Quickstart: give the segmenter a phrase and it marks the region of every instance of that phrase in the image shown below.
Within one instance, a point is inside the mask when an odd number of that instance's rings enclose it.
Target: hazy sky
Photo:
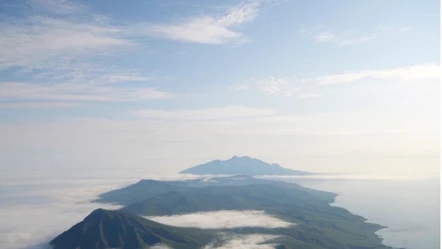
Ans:
[[[123,1],[30,0],[25,1],[1,1],[0,9],[0,168],[12,174],[27,174],[25,169],[70,170],[118,168],[123,169],[143,168],[151,173],[171,173],[213,159],[226,159],[234,155],[247,155],[295,169],[325,172],[396,175],[401,174],[431,174],[439,172],[439,68],[439,1],[393,0],[356,1],[352,0],[321,1],[317,0],[301,1],[290,0],[214,1],[127,0]]]

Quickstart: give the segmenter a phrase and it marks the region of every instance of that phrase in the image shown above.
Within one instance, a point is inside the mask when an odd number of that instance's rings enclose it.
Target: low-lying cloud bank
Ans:
[[[322,180],[326,181],[331,180],[416,180],[431,179],[439,177],[438,175],[418,175],[414,176],[400,175],[373,175],[367,174],[363,175],[347,174],[329,174],[323,173],[325,174],[303,175],[268,175],[254,176],[254,178],[259,179],[275,180],[288,181],[292,180],[292,181],[315,180]]]
[[[172,249],[172,248],[164,244],[159,243],[159,244],[154,245],[151,247],[148,248],[152,249]]]
[[[229,229],[245,227],[281,228],[293,226],[293,224],[271,216],[267,214],[263,211],[251,210],[236,211],[232,210],[220,210],[222,211],[204,212],[199,212],[181,215],[163,216],[159,216],[145,217],[151,220],[168,225],[182,227],[195,227],[203,229]]]
[[[105,205],[91,202],[98,194],[127,184],[127,182],[112,180],[95,179],[91,180],[82,180],[62,179],[49,179],[34,181],[28,181],[0,183],[0,242],[1,248],[14,249],[44,249],[48,248],[47,242],[59,234],[82,220],[92,211],[97,208],[116,209],[120,206]]]
[[[216,241],[211,243],[202,249],[239,249],[237,248],[246,249],[274,249],[275,245],[276,244],[268,243],[271,240],[278,238],[279,236],[263,234],[254,234],[250,235],[225,235],[221,236],[220,241]]]

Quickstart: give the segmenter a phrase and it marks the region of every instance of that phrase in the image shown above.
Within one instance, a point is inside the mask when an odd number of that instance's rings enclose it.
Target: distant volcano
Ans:
[[[179,173],[182,174],[189,174],[202,175],[211,174],[215,175],[219,174],[236,175],[247,175],[251,176],[256,175],[310,175],[315,174],[310,172],[295,170],[284,168],[278,164],[271,164],[258,159],[252,158],[245,156],[239,157],[234,155],[232,158],[224,161],[220,160],[216,160],[184,170]]]

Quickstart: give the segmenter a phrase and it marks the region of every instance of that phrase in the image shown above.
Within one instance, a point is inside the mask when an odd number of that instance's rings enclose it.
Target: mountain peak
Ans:
[[[240,156],[234,155],[233,157],[226,161],[233,160],[253,160],[253,158],[246,156]]]
[[[122,213],[118,213],[118,212],[116,209],[115,211],[102,209],[103,208],[98,208],[91,212],[84,220],[87,221],[101,220],[102,219],[105,217],[111,216],[117,214],[123,215]]]
[[[106,210],[101,208],[97,208],[99,209],[96,209],[90,213],[87,217],[92,216],[102,215],[107,213],[111,211],[110,210]]]
[[[158,244],[166,244],[174,248],[197,248],[207,243],[211,236],[203,231],[192,229],[173,227],[168,226],[145,219],[125,211],[117,210],[112,210],[96,209],[87,216],[83,221],[78,223],[68,230],[53,239],[50,243],[54,249],[96,249],[119,248],[125,248],[129,249],[144,248]],[[193,240],[189,235],[194,236],[199,239]]]
[[[227,160],[216,160],[203,164],[182,171],[179,173],[186,174],[194,174],[199,175],[212,174],[217,175],[221,174],[234,175],[247,175],[251,176],[256,175],[308,175],[312,173],[302,171],[298,171],[285,168],[278,164],[271,164],[258,159],[245,156],[240,156],[234,155],[233,157]]]

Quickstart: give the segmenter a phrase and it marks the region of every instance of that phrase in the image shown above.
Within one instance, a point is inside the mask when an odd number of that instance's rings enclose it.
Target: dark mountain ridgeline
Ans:
[[[52,240],[49,244],[55,249],[107,249],[111,248],[128,249],[143,249],[156,244],[164,244],[173,248],[192,249],[202,247],[214,238],[213,233],[205,232],[199,229],[189,228],[181,228],[168,226],[148,220],[133,214],[123,211],[114,211],[98,209],[89,214],[85,219]]]
[[[311,195],[315,195],[319,198],[324,198],[325,201],[332,202],[336,194],[328,192],[315,190],[303,187],[297,184],[271,180],[260,179],[256,179],[250,176],[240,175],[225,177],[215,177],[208,179],[198,179],[187,181],[159,181],[146,179],[120,189],[113,190],[100,195],[96,202],[113,203],[121,205],[128,205],[145,201],[146,199],[173,191],[192,189],[200,188],[207,187],[218,187],[227,186],[232,187],[236,186],[259,185],[266,185],[279,186],[287,188],[294,188],[301,192],[307,192]]]

